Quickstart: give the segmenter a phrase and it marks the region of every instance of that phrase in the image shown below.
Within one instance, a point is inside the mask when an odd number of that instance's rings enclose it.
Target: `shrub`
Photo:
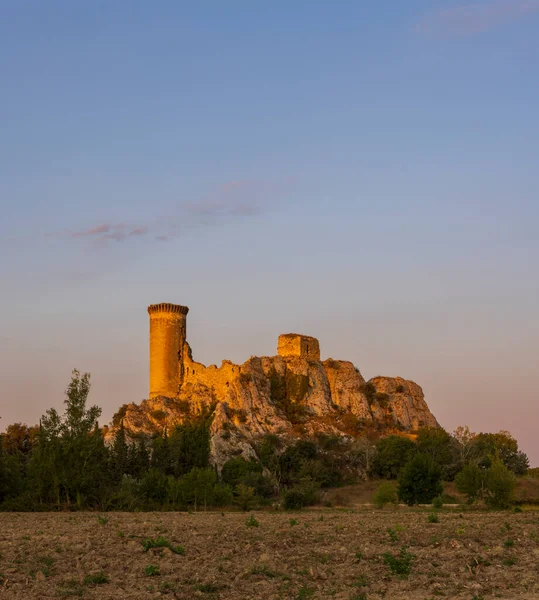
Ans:
[[[250,515],[246,522],[247,527],[259,527],[259,523],[256,518],[252,515]]]
[[[283,505],[286,510],[296,510],[313,504],[319,499],[319,485],[313,481],[305,480],[285,492],[283,500]]]
[[[428,522],[431,523],[439,523],[439,518],[437,513],[435,512],[433,512],[428,515]]]
[[[146,576],[159,576],[160,574],[160,570],[158,566],[150,565],[149,565],[145,567],[144,572]]]
[[[397,504],[397,492],[395,484],[388,482],[383,482],[377,489],[372,500],[377,508],[381,509],[387,504]]]
[[[441,479],[441,468],[427,455],[418,454],[409,461],[404,468],[399,476],[398,491],[399,499],[409,505],[421,503],[431,503],[433,498],[441,494],[443,490]]]
[[[415,557],[411,553],[407,552],[406,548],[403,546],[400,551],[400,555],[396,556],[389,552],[383,554],[384,561],[392,573],[397,575],[406,576],[410,574],[412,567],[412,562]]]
[[[443,506],[443,500],[441,496],[436,496],[433,500],[432,502],[433,508],[437,509],[441,509]]]
[[[253,487],[249,487],[242,483],[236,486],[235,493],[235,502],[243,511],[247,511],[257,507],[258,503],[258,499],[256,496],[255,491]]]

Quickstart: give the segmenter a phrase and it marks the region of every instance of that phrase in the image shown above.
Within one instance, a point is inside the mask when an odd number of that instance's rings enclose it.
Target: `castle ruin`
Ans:
[[[149,398],[155,398],[161,396],[172,398],[177,397],[183,382],[203,379],[225,385],[238,367],[225,359],[221,368],[214,366],[207,367],[192,360],[190,349],[186,337],[186,319],[189,307],[167,303],[161,303],[148,306],[150,321],[150,381]],[[320,352],[319,343],[316,338],[294,333],[279,335],[277,351],[278,356],[289,358],[302,358],[320,362]]]

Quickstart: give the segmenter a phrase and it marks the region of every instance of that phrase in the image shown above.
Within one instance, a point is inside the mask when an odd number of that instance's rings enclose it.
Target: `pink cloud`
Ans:
[[[463,5],[452,8],[436,10],[424,16],[417,24],[417,30],[423,33],[447,36],[463,36],[477,34],[484,32],[518,19],[528,14],[539,12],[539,0],[497,0],[493,1]]]

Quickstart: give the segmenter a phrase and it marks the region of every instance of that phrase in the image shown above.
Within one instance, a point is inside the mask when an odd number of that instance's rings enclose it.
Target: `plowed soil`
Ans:
[[[475,512],[439,511],[439,523],[428,523],[428,510],[341,510],[329,509],[294,513],[277,512],[233,513],[109,513],[101,516],[93,513],[0,514],[0,598],[26,599],[70,597],[120,599],[179,598],[291,600],[431,599],[440,598],[475,600],[497,598],[539,599],[539,513]],[[383,556],[388,552],[400,559],[402,547],[410,555],[410,575],[393,573]],[[165,548],[144,549],[143,541],[161,537],[184,554]]]

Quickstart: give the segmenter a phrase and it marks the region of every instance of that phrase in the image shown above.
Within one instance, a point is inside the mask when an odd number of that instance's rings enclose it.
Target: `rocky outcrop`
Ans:
[[[412,432],[423,426],[439,426],[426,404],[420,385],[400,378],[376,377],[366,382],[357,368],[350,362],[329,359],[323,362],[291,353],[287,356],[253,357],[240,366],[224,360],[221,367],[207,367],[192,360],[189,346],[186,342],[183,351],[183,381],[176,398],[157,397],[134,404],[124,405],[115,416],[107,435],[110,440],[121,422],[131,438],[150,435],[173,427],[206,411],[212,411],[211,438],[212,461],[220,468],[228,458],[241,454],[247,458],[255,455],[255,443],[266,433],[276,434],[286,441],[323,432],[348,436],[359,436],[368,428],[377,430],[382,434],[394,432]]]

